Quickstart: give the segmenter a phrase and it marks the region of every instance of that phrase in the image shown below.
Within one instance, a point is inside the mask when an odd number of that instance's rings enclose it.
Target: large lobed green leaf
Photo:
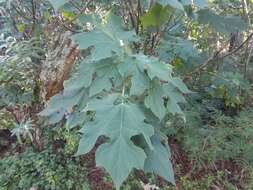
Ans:
[[[147,157],[145,161],[144,171],[154,173],[162,177],[173,184],[175,184],[174,174],[172,164],[170,160],[171,156],[170,151],[168,146],[167,148],[163,145],[162,144],[158,135],[154,135],[151,139],[153,147],[153,150],[146,148]]]
[[[118,69],[122,77],[131,77],[131,83],[132,83],[130,91],[130,95],[140,95],[146,90],[149,88],[151,80],[152,80],[156,77],[164,81],[168,81],[172,78],[171,75],[172,71],[170,67],[159,61],[157,58],[153,57],[149,57],[142,54],[137,54],[126,57],[125,59],[122,63],[118,65]]]
[[[163,24],[167,22],[169,18],[169,15],[170,13],[168,8],[163,6],[160,4],[156,3],[150,10],[141,17],[141,22],[144,29],[151,27],[155,27],[155,28],[159,29],[162,25]]]
[[[150,138],[154,133],[153,127],[144,122],[145,116],[138,106],[129,102],[122,102],[115,105],[115,102],[119,96],[116,94],[112,94],[102,99],[93,99],[88,105],[87,110],[96,111],[95,120],[85,124],[81,131],[83,135],[80,142],[77,155],[88,153],[93,147],[100,136],[105,136],[110,139],[98,149],[96,155],[96,159],[97,165],[104,167],[110,174],[118,190],[122,183],[127,177],[133,168],[141,169],[144,167],[144,163],[146,156],[142,149],[133,144],[131,137],[142,134],[151,149],[152,149]]]
[[[170,62],[177,57],[178,57],[185,61],[189,61],[190,58],[197,57],[199,56],[199,52],[198,51],[194,46],[193,42],[192,42],[189,40],[178,37],[171,37],[164,40],[162,40],[158,47],[157,52],[159,53],[159,57],[163,60],[167,62]]]
[[[154,114],[155,115],[161,120],[163,119],[166,113],[165,105],[164,101],[163,97],[164,98],[166,93],[165,92],[163,89],[162,85],[157,80],[153,80],[155,81],[152,81],[152,84],[148,91],[148,95],[146,97],[144,103],[145,101],[145,106],[150,109]]]
[[[113,86],[117,86],[121,84],[122,80],[117,68],[118,62],[112,59],[107,58],[109,59],[104,59],[104,60],[92,63],[96,71],[96,76],[95,74],[94,79],[90,85],[89,94],[90,97],[100,93],[103,91],[110,91],[112,87]]]
[[[88,93],[87,89],[90,85],[92,80],[92,76],[94,71],[93,65],[89,64],[81,63],[81,64],[78,71],[79,71],[76,75],[76,76],[70,79],[64,83],[64,90],[63,92],[56,95],[51,98],[48,106],[43,111],[39,113],[40,116],[44,116],[49,117],[49,122],[52,124],[59,122],[64,116],[66,113],[70,113],[71,112],[73,107],[80,104],[85,104],[85,103],[88,99]]]
[[[183,113],[179,105],[180,102],[185,102],[182,94],[186,94],[190,92],[184,83],[178,78],[174,78],[171,76],[172,72],[171,67],[170,67],[157,59],[158,58],[146,56],[142,54],[137,54],[126,58],[125,61],[118,65],[119,73],[124,77],[131,77],[131,82],[130,95],[140,95],[147,91],[147,95],[144,100],[145,106],[152,111],[155,116],[162,120],[167,113],[177,114],[176,113],[183,115]],[[167,107],[165,104],[165,98],[169,98],[168,99]]]
[[[96,61],[110,57],[114,55],[120,55],[124,52],[124,48],[126,48],[126,43],[130,41],[135,41],[136,39],[135,33],[132,31],[127,31],[122,27],[122,23],[120,18],[110,13],[104,18],[104,19],[102,23],[97,23],[92,31],[75,34],[73,37],[74,41],[78,44],[81,49],[86,49],[90,47],[93,47],[92,58],[93,61]]]

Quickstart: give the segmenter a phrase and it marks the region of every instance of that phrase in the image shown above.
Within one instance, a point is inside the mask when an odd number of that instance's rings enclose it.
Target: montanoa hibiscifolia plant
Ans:
[[[64,91],[52,97],[47,107],[39,115],[48,117],[50,123],[55,124],[65,118],[69,129],[80,126],[80,133],[82,134],[76,156],[86,154],[92,149],[99,138],[103,139],[101,144],[96,151],[96,165],[105,168],[110,175],[118,190],[133,169],[138,169],[157,174],[173,184],[175,183],[173,169],[170,160],[170,150],[161,131],[165,116],[177,114],[185,117],[179,104],[185,102],[184,94],[191,93],[181,79],[173,75],[172,67],[142,48],[137,51],[135,46],[143,42],[142,36],[138,33],[139,29],[129,30],[127,25],[114,9],[107,11],[102,11],[98,13],[82,13],[82,19],[89,23],[90,28],[73,34],[72,39],[78,44],[81,51],[90,51],[90,55],[82,60],[76,73],[64,83]],[[183,11],[183,5],[178,1],[158,1],[140,20],[144,29],[153,26],[152,19],[159,20],[155,26],[158,32],[170,10]],[[51,1],[55,9],[62,7],[67,1]],[[200,2],[199,7],[205,6]],[[158,9],[159,15],[156,14]]]
[[[181,80],[172,76],[172,71],[171,67],[161,62],[155,57],[145,55],[141,53],[133,53],[130,47],[131,43],[139,40],[133,31],[126,31],[122,26],[121,19],[110,12],[97,23],[92,31],[75,34],[73,38],[81,49],[86,49],[92,46],[94,47],[91,55],[89,59],[84,59],[80,65],[77,75],[65,82],[63,93],[55,95],[46,109],[39,114],[43,116],[48,116],[51,123],[59,122],[64,116],[66,112],[70,113],[69,119],[76,116],[82,114],[84,121],[89,113],[94,112],[94,116],[92,120],[87,122],[78,122],[83,128],[79,131],[83,134],[76,155],[80,155],[88,153],[94,146],[98,138],[102,136],[106,137],[105,143],[99,146],[96,152],[96,164],[105,168],[110,174],[118,190],[133,168],[134,168],[156,173],[174,184],[174,178],[172,166],[169,159],[170,155],[169,149],[161,143],[162,139],[160,135],[160,123],[167,113],[182,113],[178,103],[185,101],[183,94],[190,92]]]

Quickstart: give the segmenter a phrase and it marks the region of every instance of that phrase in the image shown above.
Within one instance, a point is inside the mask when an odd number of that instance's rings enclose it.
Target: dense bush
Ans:
[[[0,160],[0,170],[2,171],[0,175],[0,190],[20,190],[29,189],[32,187],[39,189],[50,190],[54,189],[57,190],[63,189],[70,190],[88,190],[89,188],[88,184],[86,180],[86,172],[84,168],[80,167],[78,159],[72,158],[67,158],[64,154],[60,153],[56,154],[49,150],[47,150],[40,152],[36,152],[31,149],[27,149],[26,151],[16,155],[7,156]]]

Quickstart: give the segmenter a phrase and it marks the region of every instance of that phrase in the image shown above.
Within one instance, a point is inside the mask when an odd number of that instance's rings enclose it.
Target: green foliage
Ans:
[[[138,181],[129,181],[135,169],[143,170],[149,177],[150,184],[160,185],[155,175],[159,175],[172,184],[181,184],[176,188],[189,189],[209,189],[216,188],[237,189],[226,170],[195,177],[196,168],[202,170],[210,166],[216,166],[218,161],[230,161],[248,169],[246,175],[250,178],[252,162],[252,107],[250,98],[252,91],[250,82],[252,60],[250,41],[244,41],[251,33],[252,7],[252,2],[228,0],[224,1],[190,0],[139,0],[133,1],[103,0],[89,1],[77,0],[73,1],[59,0],[53,1],[9,0],[0,2],[1,10],[0,19],[1,24],[0,55],[0,128],[14,128],[12,132],[20,142],[27,137],[37,142],[22,144],[22,153],[17,152],[13,155],[7,156],[0,161],[0,170],[7,171],[7,175],[0,175],[0,183],[3,189],[28,189],[33,186],[42,189],[87,189],[85,178],[85,168],[78,160],[79,156],[86,154],[92,150],[96,151],[95,161],[97,166],[103,167],[110,175],[117,189],[141,189],[143,185]],[[46,53],[60,46],[64,51],[57,53],[56,58],[69,54],[61,63],[67,65],[69,60],[77,60],[70,78],[63,83],[64,90],[52,97],[49,103],[42,102],[39,91],[41,66],[51,56]],[[174,165],[177,178],[175,182],[169,145],[167,137],[175,139],[171,146],[175,155],[173,163],[178,163],[177,153],[182,150],[192,166],[193,171],[187,171],[188,175],[182,175],[178,165]],[[68,45],[70,49],[61,46],[61,35],[71,35]],[[43,119],[38,122],[36,114],[44,104],[48,106],[38,115],[47,117],[50,125]],[[46,143],[36,152],[30,150],[28,146]],[[79,59],[75,53],[75,47],[72,42],[76,43],[80,50]],[[29,107],[28,113],[22,113],[22,106]],[[43,126],[48,129],[48,133],[39,133]],[[248,187],[244,184],[238,187],[253,188],[249,181]],[[68,70],[63,76],[64,80],[70,75]],[[162,189],[175,189],[172,185]],[[32,118],[34,126],[31,124],[27,118]],[[54,147],[59,141],[61,148]],[[52,68],[57,72],[62,72],[57,68]],[[52,153],[51,147],[57,150]],[[54,46],[47,46],[50,42]],[[238,174],[233,174],[236,179]]]
[[[142,16],[141,21],[144,29],[145,29],[152,26],[158,29],[160,29],[161,25],[168,21],[170,13],[170,9],[167,7],[160,4],[156,3],[146,14]]]
[[[97,61],[110,57],[114,54],[118,55],[122,54],[124,49],[127,45],[126,43],[135,40],[135,36],[133,31],[125,31],[122,25],[120,18],[117,17],[113,15],[109,12],[108,14],[104,16],[103,21],[104,22],[98,23],[97,23],[94,29],[90,32],[84,33],[80,33],[73,36],[73,38],[78,44],[81,49],[85,49],[89,47],[94,46],[94,50],[92,53],[91,61]]]
[[[243,105],[246,103],[247,97],[249,97],[251,88],[250,84],[240,73],[224,72],[225,73],[221,73],[214,77],[214,81],[213,79],[212,85],[208,90],[208,91],[213,97],[220,98],[224,100],[226,106],[231,107],[235,107]]]
[[[198,21],[202,24],[209,24],[216,32],[220,32],[222,34],[229,34],[234,31],[243,31],[246,29],[246,25],[247,25],[241,17],[237,16],[220,16],[208,9],[203,9],[198,12]]]
[[[188,93],[189,91],[185,85],[177,78],[173,78],[171,69],[161,62],[156,58],[147,56],[142,54],[133,54],[130,48],[131,41],[137,41],[132,31],[124,31],[117,17],[110,13],[103,17],[103,23],[97,23],[92,31],[77,34],[73,37],[81,49],[86,49],[92,46],[94,47],[89,60],[81,64],[86,71],[78,73],[81,80],[72,79],[65,83],[65,89],[63,94],[59,94],[54,97],[49,105],[40,115],[47,116],[55,120],[50,123],[55,123],[61,119],[67,111],[71,113],[71,109],[75,108],[82,110],[87,114],[94,112],[95,116],[92,121],[83,123],[81,131],[82,135],[77,155],[88,153],[100,136],[106,136],[108,139],[105,144],[101,145],[96,153],[96,161],[97,165],[104,167],[111,175],[118,190],[133,168],[144,169],[144,164],[146,158],[150,164],[147,171],[160,174],[174,184],[172,169],[170,165],[166,168],[159,165],[153,157],[153,151],[161,154],[161,164],[165,163],[170,164],[168,161],[169,154],[162,153],[163,145],[155,146],[150,139],[154,134],[154,129],[157,126],[151,126],[151,123],[146,123],[146,113],[153,114],[161,121],[167,113],[178,113],[183,114],[178,104],[180,102],[184,102],[183,93]],[[144,137],[144,147],[151,149],[145,154],[143,149],[134,144],[132,138],[135,136],[139,137]],[[137,102],[135,97],[136,95],[141,99]],[[156,138],[161,139],[156,133]],[[58,114],[56,119],[54,113]],[[84,80],[84,84],[79,82]]]
[[[194,189],[199,190],[208,190],[212,187],[213,187],[217,186],[214,184],[218,184],[221,186],[226,189],[232,190],[236,190],[237,189],[236,185],[234,185],[226,180],[224,180],[228,174],[228,173],[221,171],[217,171],[216,174],[211,174],[213,173],[204,174],[201,178],[197,180],[193,180],[187,175],[180,178],[179,181],[181,185],[182,189],[186,190],[190,190]],[[166,187],[165,190],[173,190],[176,188],[170,187]]]
[[[81,190],[88,190],[89,188],[85,179],[85,171],[78,164],[78,159],[68,158],[63,155],[58,153],[57,155],[48,150],[39,153],[31,150],[28,150],[18,155],[8,156],[0,160],[0,170],[5,172],[1,172],[0,177],[0,190],[18,190],[29,189],[33,187],[40,189],[50,190],[53,189],[57,190],[63,189],[74,190],[72,189]]]
[[[154,147],[153,149],[150,148],[146,149],[147,154],[147,158],[144,165],[145,171],[155,173],[159,175],[168,181],[172,182],[175,186],[175,183],[174,176],[172,172],[168,175],[168,171],[173,171],[173,168],[171,162],[170,163],[168,159],[165,158],[170,158],[170,151],[168,146],[164,147],[161,143],[159,139],[157,136],[153,136],[151,140]]]
[[[3,111],[0,111],[0,129],[6,129],[13,128],[13,118],[12,116],[9,112],[5,111],[1,110]]]
[[[39,65],[35,65],[37,64],[32,61],[36,60],[41,59],[44,52],[38,45],[40,43],[37,39],[32,39],[27,41],[17,42],[15,38],[7,37],[2,45],[2,46],[6,48],[6,53],[0,61],[0,95],[1,99],[0,102],[0,106],[12,105],[19,104],[24,104],[31,105],[35,97],[33,97],[33,90],[37,84],[35,79]]]
[[[125,180],[129,173],[133,168],[142,169],[143,167],[146,156],[143,150],[135,146],[131,140],[131,137],[141,134],[143,135],[150,147],[151,145],[150,138],[154,133],[153,128],[150,126],[144,123],[144,115],[136,105],[130,103],[122,102],[114,106],[117,96],[113,94],[101,100],[94,100],[93,102],[89,102],[86,109],[96,111],[96,116],[95,121],[85,124],[82,130],[84,134],[80,142],[77,154],[85,154],[89,152],[94,145],[98,137],[102,136],[102,135],[110,138],[110,142],[101,145],[97,151],[96,156],[96,161],[98,166],[103,166],[111,174],[112,178],[118,189],[124,180]]]
[[[161,59],[167,62],[172,62],[175,58],[179,58],[186,62],[191,60],[188,59],[194,58],[195,59],[199,57],[199,53],[197,49],[194,46],[193,42],[190,41],[190,40],[179,38],[181,37],[175,37],[171,36],[165,40],[161,41],[157,50]]]
[[[252,117],[252,109],[243,110],[238,116],[234,117],[224,115],[221,111],[215,108],[211,103],[206,102],[189,109],[186,114],[186,119],[188,122],[182,125],[182,122],[177,119],[171,121],[167,123],[167,134],[174,136],[175,134],[185,151],[187,151],[189,158],[193,160],[198,161],[194,167],[198,168],[209,163],[214,163],[220,160],[234,160],[240,164],[243,163],[247,165],[253,166],[252,157],[252,151],[251,140],[253,133],[250,122]]]

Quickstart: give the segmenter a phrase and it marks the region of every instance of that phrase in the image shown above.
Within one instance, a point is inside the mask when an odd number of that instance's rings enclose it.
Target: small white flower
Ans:
[[[157,185],[148,184],[144,184],[142,181],[141,184],[144,189],[145,190],[159,190],[159,187],[155,186]]]
[[[120,40],[120,45],[121,47],[125,45],[124,44],[123,40]]]

